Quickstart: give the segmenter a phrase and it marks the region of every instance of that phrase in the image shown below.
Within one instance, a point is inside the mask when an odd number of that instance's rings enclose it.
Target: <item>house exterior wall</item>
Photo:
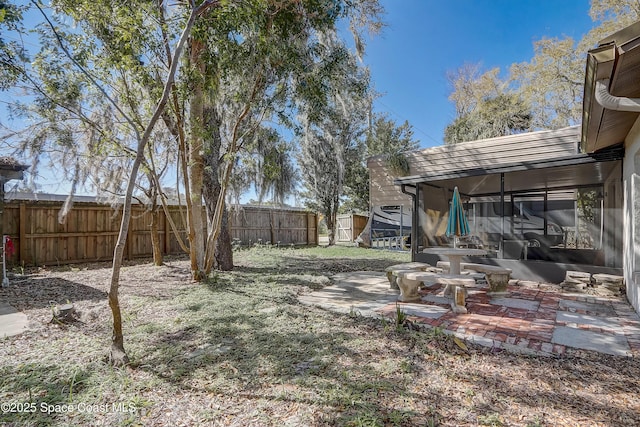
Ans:
[[[623,269],[626,286],[627,298],[637,312],[640,312],[640,119],[638,119],[625,140],[625,158],[623,164],[624,205],[623,210]]]
[[[411,197],[401,192],[400,187],[395,186],[393,182],[397,177],[393,175],[387,166],[383,156],[369,158],[367,164],[370,176],[370,208],[374,206],[402,205],[405,209],[412,209],[412,201]]]

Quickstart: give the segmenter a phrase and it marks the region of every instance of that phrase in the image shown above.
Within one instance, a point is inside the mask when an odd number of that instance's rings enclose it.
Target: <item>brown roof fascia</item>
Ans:
[[[615,61],[617,56],[616,49],[614,44],[608,44],[589,51],[587,55],[583,101],[581,147],[581,152],[594,152],[604,112],[604,108],[598,104],[595,98],[595,82],[601,79],[610,78],[613,71]]]
[[[628,121],[636,117],[629,113],[606,110],[595,101],[595,84],[597,80],[610,79],[609,88],[613,95],[628,96],[626,88],[621,87],[617,80],[617,74],[623,67],[621,59],[623,54],[638,46],[640,42],[640,20],[600,41],[599,46],[589,51],[587,55],[583,101],[581,147],[582,152],[594,152],[606,147],[621,143],[619,134],[614,138],[610,132],[608,136],[603,135],[603,130],[607,127],[607,123],[611,124],[621,120]],[[622,125],[617,127],[622,130]],[[621,117],[626,114],[626,118]]]
[[[629,26],[624,28],[613,34],[601,40],[597,45],[602,46],[608,44],[614,44],[620,46],[640,37],[640,21],[637,22]]]

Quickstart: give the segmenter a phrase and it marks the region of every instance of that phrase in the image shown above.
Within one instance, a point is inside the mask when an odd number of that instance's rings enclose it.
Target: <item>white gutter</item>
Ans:
[[[640,112],[640,98],[631,98],[614,96],[610,94],[608,89],[609,79],[605,79],[596,81],[595,94],[596,102],[606,109],[617,111]]]

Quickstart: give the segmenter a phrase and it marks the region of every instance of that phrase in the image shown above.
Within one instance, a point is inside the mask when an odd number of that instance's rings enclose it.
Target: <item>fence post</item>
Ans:
[[[272,246],[273,244],[274,246],[276,237],[275,232],[274,220],[273,215],[274,210],[271,208],[268,210],[269,214],[270,234],[270,239]]]
[[[26,206],[25,202],[21,202],[19,206],[19,255],[18,262],[19,264],[26,263],[26,250],[27,246],[26,231]]]
[[[160,212],[162,212],[164,220],[164,231],[165,229],[164,238],[164,255],[169,254],[170,248],[170,238],[171,230],[169,221],[167,215],[167,211],[166,213],[164,209]]]
[[[127,229],[126,243],[125,248],[125,259],[130,260],[134,259],[133,258],[132,254],[131,241],[131,218],[129,220],[129,225]],[[132,218],[135,214],[134,213],[134,209],[132,206],[131,212],[131,216]]]
[[[352,211],[351,213],[350,222],[351,225],[350,230],[351,231],[350,236],[350,243],[356,242],[355,241],[357,237],[356,232],[355,215]]]

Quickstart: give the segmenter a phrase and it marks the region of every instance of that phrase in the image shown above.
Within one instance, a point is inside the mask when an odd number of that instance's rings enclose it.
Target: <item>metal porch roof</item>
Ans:
[[[397,185],[412,185],[423,183],[439,187],[448,188],[458,187],[463,194],[474,196],[496,194],[500,192],[502,173],[505,177],[505,192],[560,189],[580,187],[602,184],[609,177],[624,155],[624,150],[620,147],[596,153],[588,154],[581,153],[567,156],[506,164],[497,164],[492,166],[443,171],[438,171],[417,176],[402,177],[393,181]]]

